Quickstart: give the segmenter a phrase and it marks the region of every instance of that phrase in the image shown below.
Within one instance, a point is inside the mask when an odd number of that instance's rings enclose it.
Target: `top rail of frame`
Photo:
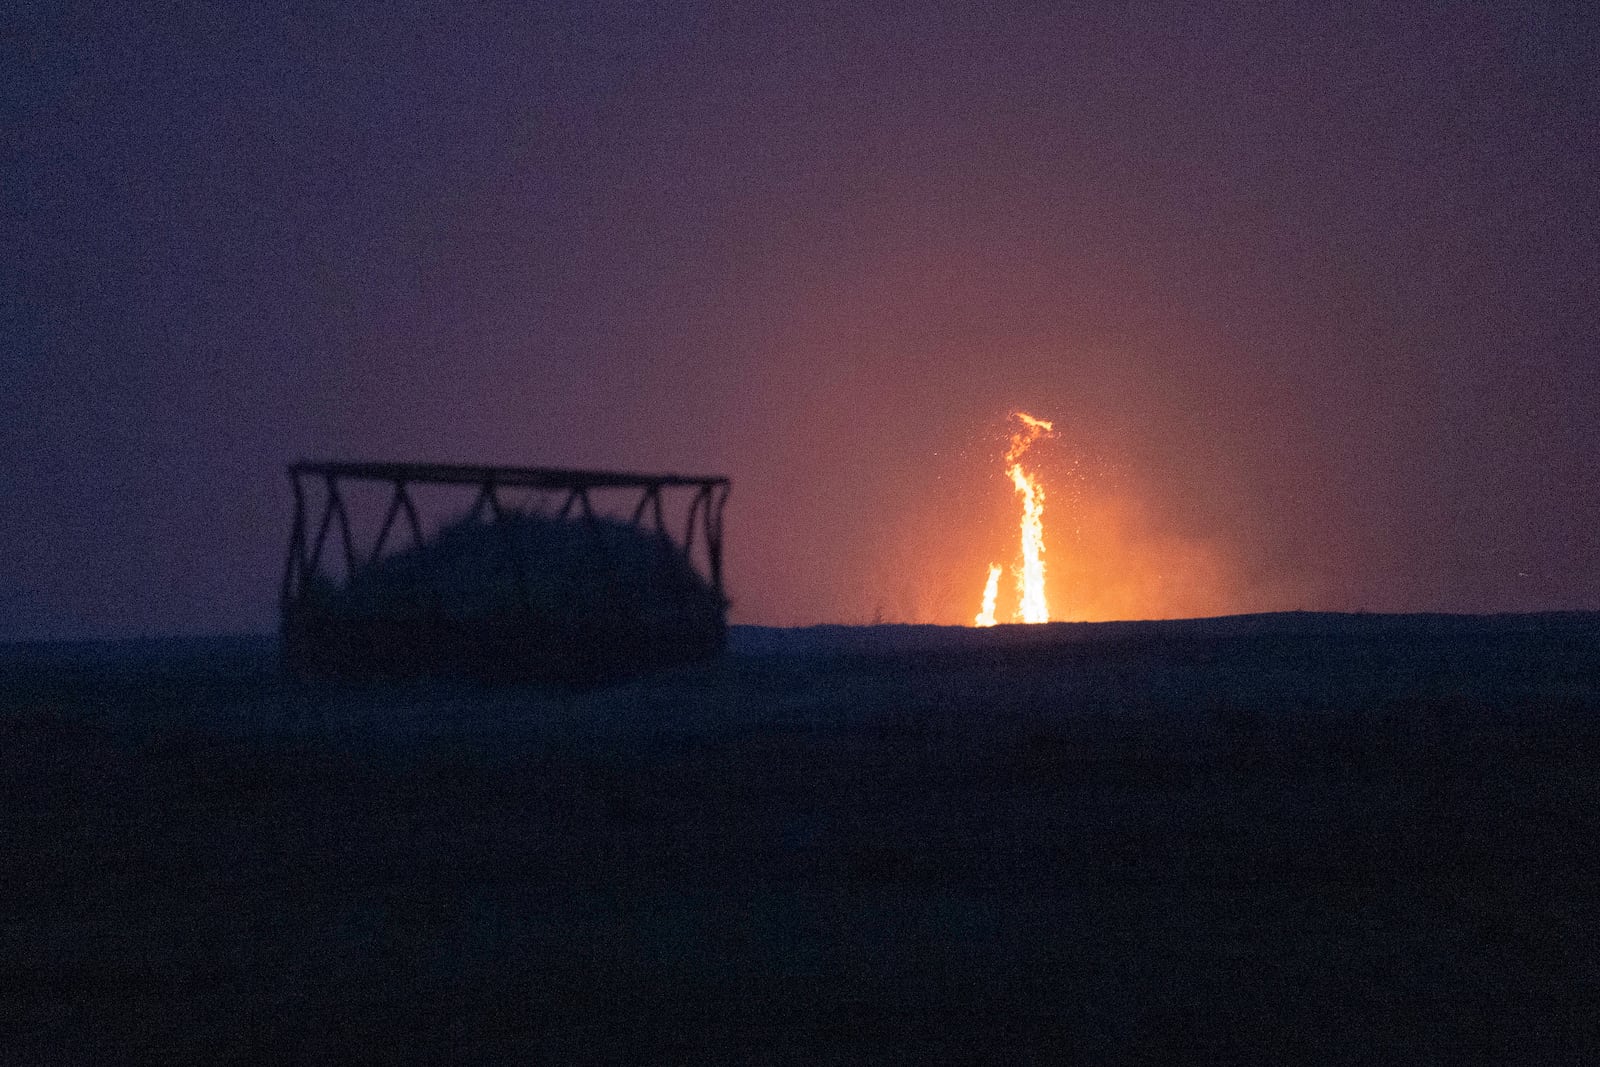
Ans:
[[[707,488],[729,485],[729,479],[721,476],[689,476],[670,474],[646,474],[568,469],[419,463],[333,462],[298,461],[289,466],[290,476],[349,478],[394,482],[469,485],[493,484],[497,486],[548,489],[580,489],[614,487],[654,488],[674,486],[689,486]]]

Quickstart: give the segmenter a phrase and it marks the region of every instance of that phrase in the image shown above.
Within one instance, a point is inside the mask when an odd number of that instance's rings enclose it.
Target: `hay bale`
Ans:
[[[591,679],[632,674],[665,664],[715,655],[724,644],[726,602],[670,540],[634,525],[609,519],[566,520],[511,511],[495,522],[458,520],[421,545],[386,558],[361,571],[344,589],[323,581],[307,589],[285,620],[286,651],[299,668],[344,674],[455,675],[509,679]]]

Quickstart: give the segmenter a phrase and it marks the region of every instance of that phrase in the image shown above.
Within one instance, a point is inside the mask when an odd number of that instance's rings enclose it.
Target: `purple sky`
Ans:
[[[297,457],[453,460],[720,473],[733,477],[727,545],[735,622],[971,621],[989,561],[1011,562],[1017,508],[998,463],[1009,410],[1055,419],[1061,434],[1032,453],[1044,481],[1052,612],[1066,618],[1165,616],[1290,608],[1472,611],[1600,607],[1600,24],[1579,5],[1293,5],[1262,12],[988,4],[723,6],[219,5],[183,13],[94,4],[55,14],[11,14],[0,54],[5,138],[0,207],[0,638],[270,628],[289,513],[283,463]]]

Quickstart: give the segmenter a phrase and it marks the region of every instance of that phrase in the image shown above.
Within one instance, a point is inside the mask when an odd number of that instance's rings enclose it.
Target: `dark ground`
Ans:
[[[1600,960],[1600,614],[1479,618],[1289,615],[1187,623],[948,630],[901,627],[736,632],[726,661],[621,686],[580,692],[447,686],[311,687],[279,678],[272,642],[256,639],[0,647],[0,1044],[15,1061],[474,1060],[1038,1062],[1594,1062]]]

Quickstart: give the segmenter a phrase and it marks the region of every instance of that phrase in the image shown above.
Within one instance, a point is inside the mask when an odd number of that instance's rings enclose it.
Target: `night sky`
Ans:
[[[451,460],[729,474],[729,576],[734,622],[972,621],[989,561],[1012,561],[1017,505],[999,463],[1011,410],[1055,420],[1059,434],[1029,453],[1044,482],[1051,613],[1069,619],[1165,617],[1265,610],[1485,611],[1600,607],[1600,25],[1581,5],[1286,5],[1276,10],[1030,5],[559,5],[73,5],[9,8],[1,48],[0,639],[270,629],[290,513],[284,463],[299,457]]]

